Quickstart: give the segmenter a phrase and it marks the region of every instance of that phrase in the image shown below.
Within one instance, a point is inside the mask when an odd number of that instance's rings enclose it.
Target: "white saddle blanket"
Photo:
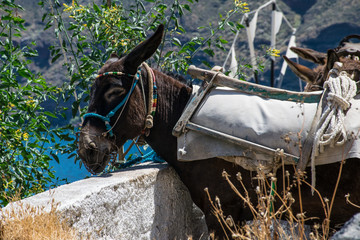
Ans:
[[[296,102],[265,98],[237,91],[227,88],[220,88],[218,87],[210,92],[205,98],[190,120],[193,123],[218,131],[255,143],[274,149],[283,149],[285,152],[300,157],[300,148],[303,144],[310,129],[317,107],[318,103],[298,103]],[[235,144],[224,141],[211,136],[194,131],[187,131],[178,138],[178,160],[183,161],[189,161],[206,159],[215,157],[219,157],[237,163],[250,170],[254,169],[260,163],[270,163],[274,161],[274,155],[265,154],[260,152],[253,151]],[[345,120],[345,124],[348,133],[349,139],[343,146],[337,147],[326,147],[324,153],[320,154],[316,159],[316,165],[331,163],[339,161],[345,158],[360,158],[360,142],[357,137],[359,133],[360,125],[360,101],[358,95],[351,102],[352,106],[347,112]]]

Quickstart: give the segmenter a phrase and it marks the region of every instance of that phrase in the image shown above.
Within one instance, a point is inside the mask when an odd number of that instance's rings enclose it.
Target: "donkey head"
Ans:
[[[141,63],[151,57],[161,43],[163,35],[164,29],[163,25],[160,25],[155,33],[148,39],[141,43],[136,47],[126,56],[119,58],[116,54],[112,54],[98,73],[99,74],[91,88],[89,108],[83,123],[82,129],[80,133],[78,147],[78,154],[89,171],[93,173],[98,173],[104,170],[111,158],[116,156],[118,147],[122,146],[128,139],[132,139],[139,135],[144,128],[146,114],[145,109],[145,103],[141,88],[137,82],[142,74],[139,70]]]
[[[304,48],[292,47],[291,50],[296,53],[302,58],[317,64],[319,64],[319,66],[313,70],[309,68],[294,62],[289,59],[285,56],[283,57],[289,65],[292,71],[299,77],[307,83],[304,91],[314,91],[322,89],[323,85],[327,78],[329,71],[333,68],[335,63],[338,62],[340,63],[335,66],[340,72],[343,71],[347,72],[351,78],[355,81],[359,81],[360,73],[360,43],[353,43],[349,42],[349,39],[354,38],[360,39],[360,35],[351,35],[346,37],[342,40],[337,48],[332,49],[328,50],[326,54],[322,53],[309,49]]]

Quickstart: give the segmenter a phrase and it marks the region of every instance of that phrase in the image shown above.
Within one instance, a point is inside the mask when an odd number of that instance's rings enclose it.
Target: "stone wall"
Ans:
[[[59,187],[23,200],[23,202],[38,206],[43,205],[50,209],[49,203],[53,199],[60,204],[58,208],[67,217],[72,225],[84,234],[90,233],[94,239],[162,239],[166,240],[175,239],[186,239],[191,236],[195,239],[207,239],[207,230],[203,214],[192,202],[188,191],[179,178],[174,170],[166,164],[146,164],[101,176],[93,177]],[[7,206],[6,208],[14,207],[15,203]]]

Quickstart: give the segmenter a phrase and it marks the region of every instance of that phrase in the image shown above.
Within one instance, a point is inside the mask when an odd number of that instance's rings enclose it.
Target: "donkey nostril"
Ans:
[[[96,144],[94,142],[90,142],[89,145],[90,148],[95,149],[97,148]]]

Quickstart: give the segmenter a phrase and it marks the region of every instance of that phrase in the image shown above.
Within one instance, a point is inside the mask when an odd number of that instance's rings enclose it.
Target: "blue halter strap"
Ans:
[[[117,111],[125,104],[131,95],[139,79],[140,75],[140,70],[137,71],[139,72],[135,74],[137,75],[132,75],[120,72],[108,72],[101,74],[100,74],[95,78],[98,78],[102,76],[111,75],[123,75],[135,77],[134,83],[133,84],[130,90],[122,101],[112,110],[105,116],[95,113],[87,113],[83,116],[84,120],[89,117],[93,117],[101,119],[105,124],[106,129],[109,134],[110,137],[113,137],[112,125],[111,127],[110,123],[110,118],[114,116]]]

